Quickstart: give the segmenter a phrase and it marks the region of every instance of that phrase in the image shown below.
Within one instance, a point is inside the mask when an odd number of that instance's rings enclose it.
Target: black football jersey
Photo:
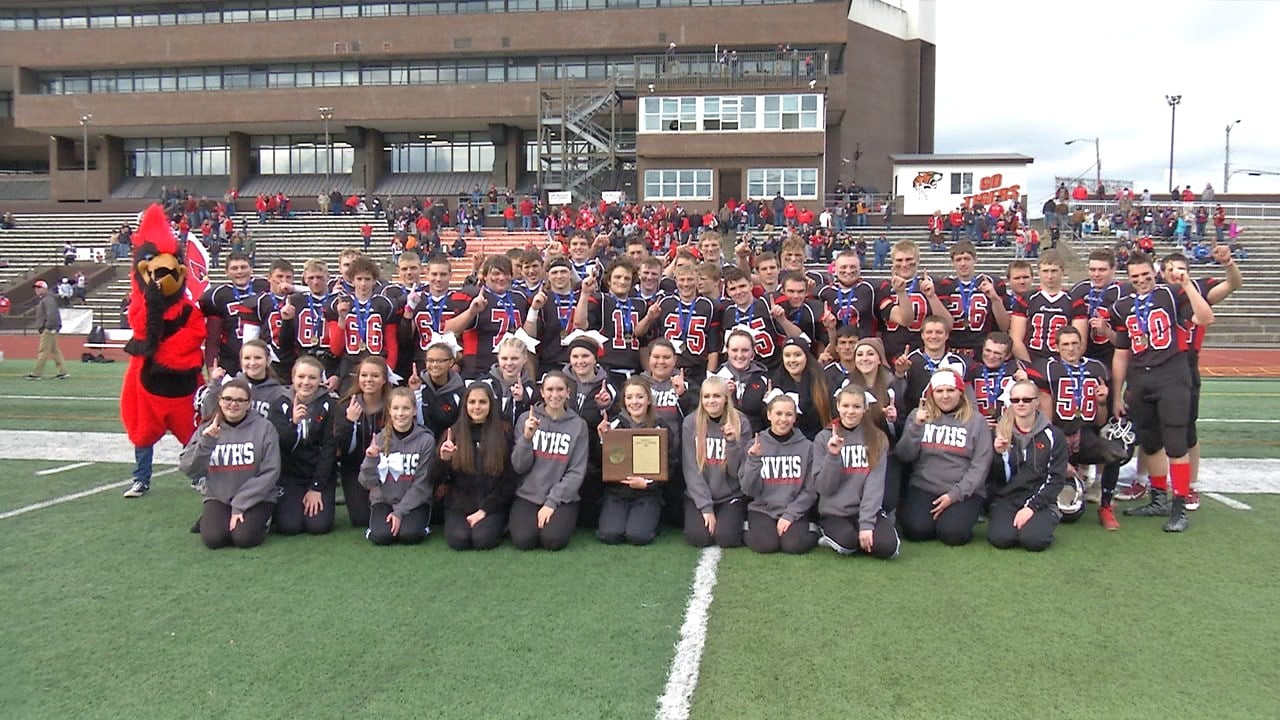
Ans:
[[[1094,423],[1108,414],[1107,403],[1098,401],[1097,389],[1110,383],[1110,371],[1100,360],[1085,357],[1072,366],[1055,356],[1034,364],[1029,374],[1033,380],[1051,399],[1053,407],[1053,424],[1068,434],[1078,431],[1083,425]]]
[[[677,296],[667,296],[659,303],[659,317],[656,329],[658,336],[673,342],[677,348],[677,365],[684,368],[701,366],[705,368],[708,353],[722,350],[723,343],[715,303],[706,297],[699,296],[688,302],[683,301]]]
[[[838,326],[850,325],[857,328],[857,335],[862,338],[874,336],[876,319],[875,306],[875,289],[868,281],[860,280],[851,289],[835,283],[820,288],[817,298],[825,303],[829,311],[833,313],[837,319]]]
[[[1052,295],[1041,289],[1024,296],[1020,296],[1015,301],[1011,316],[1027,318],[1027,329],[1024,343],[1032,360],[1047,358],[1057,353],[1057,332],[1067,326],[1077,317],[1085,317],[1085,308],[1083,303],[1078,303],[1064,290]]]
[[[217,318],[221,320],[221,332],[218,338],[210,338],[209,341],[216,341],[218,348],[217,358],[219,365],[232,375],[240,371],[239,354],[244,337],[244,325],[254,323],[253,315],[255,311],[254,301],[258,295],[268,292],[270,284],[264,279],[254,277],[244,289],[227,282],[210,288],[202,295],[199,304],[202,312],[206,318]]]
[[[730,301],[724,301],[719,311],[719,324],[722,332],[726,338],[733,329],[740,325],[750,328],[755,340],[755,350],[756,360],[772,371],[781,364],[781,348],[780,333],[769,311],[769,305],[764,299],[756,298],[744,309],[740,309]]]
[[[968,281],[963,281],[956,277],[947,277],[937,283],[937,295],[951,315],[952,324],[948,343],[951,348],[968,350],[980,355],[982,345],[989,333],[995,329],[995,317],[992,311],[992,300],[978,289],[987,275],[976,275]]]
[[[1131,351],[1130,367],[1150,368],[1163,364],[1184,351],[1187,343],[1186,328],[1192,324],[1193,311],[1182,287],[1160,285],[1141,298],[1135,292],[1122,297],[1111,307],[1112,327],[1116,333],[1116,349]]]
[[[897,296],[892,287],[891,280],[883,280],[876,290],[875,302],[877,315],[882,327],[881,335],[887,357],[891,358],[901,354],[907,345],[917,348],[921,347],[920,334],[924,319],[929,315],[929,304],[926,296],[916,290],[919,278],[913,278],[909,284],[907,296],[911,305],[910,312],[910,322],[903,326],[891,320],[891,311],[897,304]]]

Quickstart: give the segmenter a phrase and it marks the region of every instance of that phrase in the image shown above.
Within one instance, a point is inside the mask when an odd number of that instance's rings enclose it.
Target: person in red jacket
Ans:
[[[796,218],[799,225],[804,226],[813,227],[814,221],[814,214],[809,208],[805,207],[798,210]]]
[[[515,228],[516,208],[512,205],[508,203],[502,212],[505,228],[507,232],[513,232]]]
[[[527,196],[521,200],[519,210],[521,218],[521,228],[526,231],[531,230],[534,210],[534,204],[531,198]]]
[[[787,226],[791,227],[795,227],[797,224],[798,209],[794,202],[788,202],[784,209],[783,213]]]
[[[1072,190],[1071,197],[1073,201],[1084,201],[1088,199],[1088,192],[1083,183],[1082,182],[1078,182],[1075,188]]]
[[[964,215],[960,208],[958,207],[952,210],[947,219],[951,230],[951,242],[954,244],[959,242],[961,237],[961,232],[964,226]]]
[[[937,251],[945,250],[945,245],[943,239],[943,232],[944,220],[939,209],[933,215],[928,218],[928,226],[930,233],[930,250]]]

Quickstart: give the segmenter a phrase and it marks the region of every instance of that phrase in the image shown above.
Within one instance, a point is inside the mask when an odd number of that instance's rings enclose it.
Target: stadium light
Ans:
[[[1230,135],[1234,126],[1242,122],[1240,118],[1226,125],[1225,130],[1225,146],[1224,171],[1223,190],[1224,194],[1228,192],[1229,180],[1232,174],[1230,171]]]
[[[1173,177],[1174,163],[1174,133],[1176,125],[1176,108],[1180,103],[1182,99],[1182,95],[1166,95],[1166,100],[1171,109],[1170,153],[1169,170],[1169,188],[1171,192],[1176,188]]]
[[[1077,142],[1092,142],[1095,146],[1095,171],[1096,186],[1102,186],[1101,177],[1100,148],[1099,138],[1096,137],[1091,140],[1086,138],[1080,138],[1069,140],[1064,142],[1065,145],[1069,146]]]
[[[324,128],[326,152],[326,167],[325,176],[326,186],[329,182],[332,168],[331,158],[332,154],[332,147],[329,123],[333,116],[335,109],[331,106],[324,106],[318,108],[320,115],[324,122]]]
[[[89,164],[88,129],[93,120],[93,114],[84,114],[80,119],[80,123],[82,127],[82,159],[83,163],[82,170],[83,202],[87,204],[89,200],[88,195],[88,180]]]

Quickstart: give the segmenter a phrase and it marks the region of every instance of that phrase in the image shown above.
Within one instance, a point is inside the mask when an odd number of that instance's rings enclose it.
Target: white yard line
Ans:
[[[713,592],[717,579],[717,570],[722,554],[721,548],[713,546],[702,551],[695,574],[675,655],[673,659],[663,695],[659,698],[657,711],[655,716],[657,720],[685,720],[689,717],[692,697],[698,681],[701,659],[706,641],[708,612],[713,599]]]
[[[93,465],[94,461],[83,461],[70,464],[38,471],[34,475],[41,476],[47,476],[88,466]]]
[[[0,520],[4,520],[38,510],[43,509],[67,502],[127,486],[132,483],[131,477],[130,479],[102,485],[79,492],[65,495],[12,510],[0,513]],[[176,472],[177,468],[175,467],[153,473],[153,478]]]
[[[1231,419],[1209,418],[1198,418],[1196,423],[1216,423],[1239,424],[1280,424],[1280,419]]]
[[[9,430],[0,434],[0,460],[42,460],[72,462],[88,461],[132,464],[136,461],[133,445],[122,432],[70,432]],[[163,465],[176,465],[182,448],[172,435],[167,435],[156,445],[153,463]]]
[[[1251,506],[1235,499],[1215,492],[1204,492],[1205,495],[1235,510],[1249,511],[1253,509]]]

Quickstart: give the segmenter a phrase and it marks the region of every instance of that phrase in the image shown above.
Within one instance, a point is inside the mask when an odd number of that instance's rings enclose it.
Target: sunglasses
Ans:
[[[1023,397],[1010,397],[1010,403],[1017,404],[1027,403],[1031,403],[1035,402],[1035,398]]]

